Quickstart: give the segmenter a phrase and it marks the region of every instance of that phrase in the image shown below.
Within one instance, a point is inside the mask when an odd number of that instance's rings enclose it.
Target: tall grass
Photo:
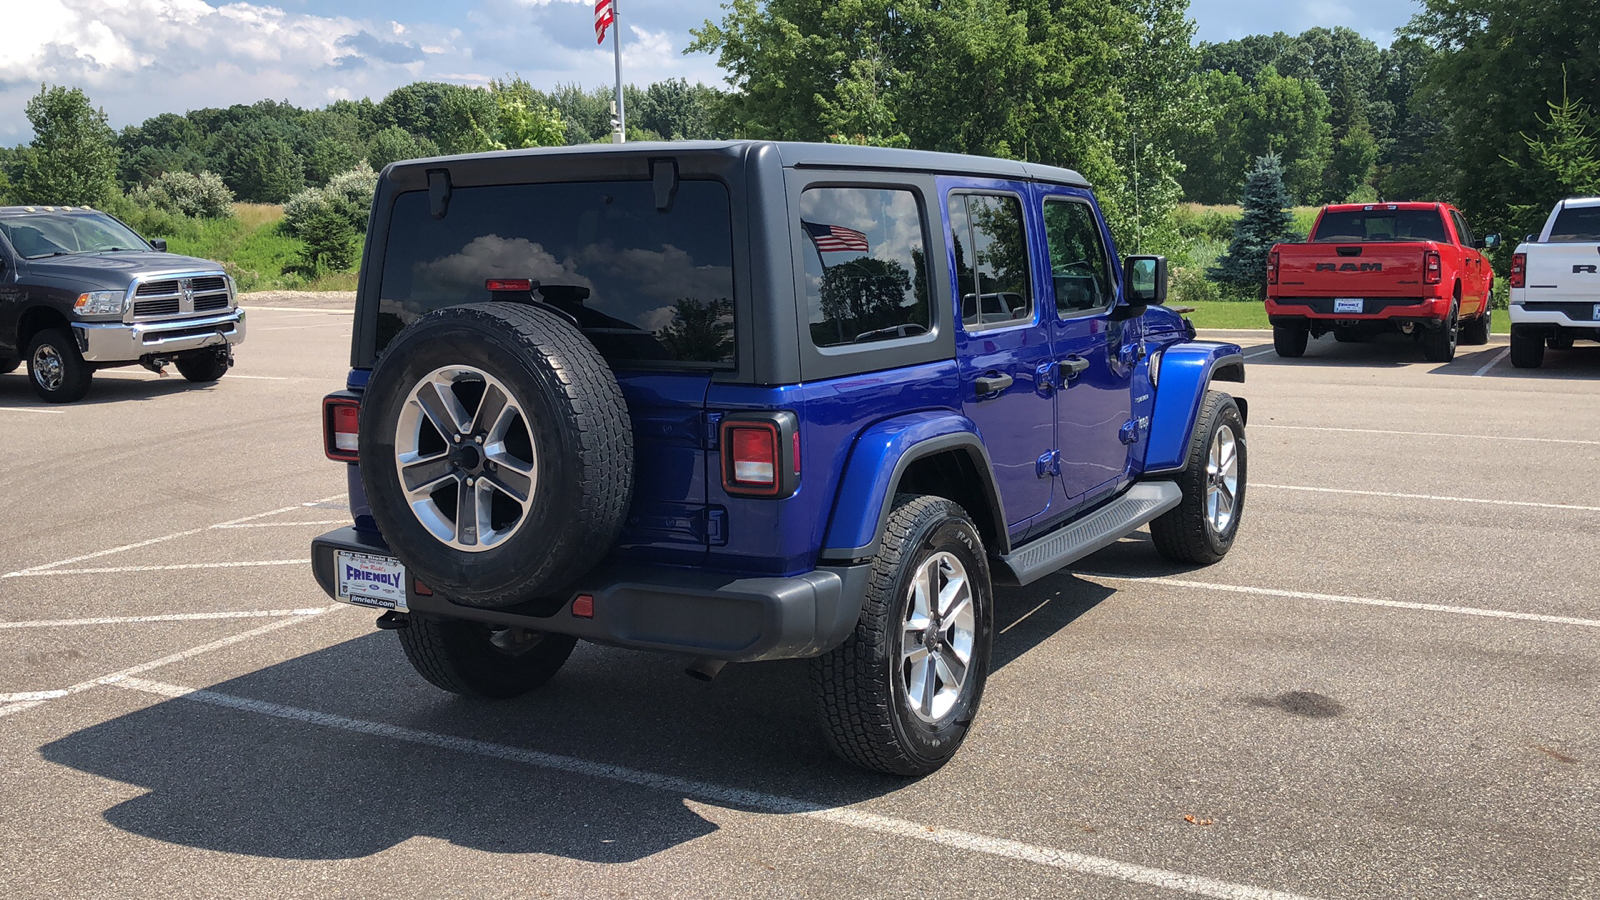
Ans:
[[[319,290],[353,290],[356,278],[356,272],[308,273],[302,270],[301,259],[304,243],[284,230],[282,206],[274,204],[235,203],[233,217],[225,219],[176,219],[151,234],[167,239],[171,252],[219,261],[235,280],[241,291],[277,289]]]

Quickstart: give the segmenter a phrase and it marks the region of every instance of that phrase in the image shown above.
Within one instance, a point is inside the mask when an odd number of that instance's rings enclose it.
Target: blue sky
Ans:
[[[30,0],[6,14],[7,51],[0,59],[0,144],[14,144],[31,136],[22,108],[43,82],[82,86],[118,128],[156,114],[272,98],[315,107],[339,98],[380,97],[396,86],[423,79],[473,84],[516,72],[543,88],[562,82],[605,85],[613,78],[610,49],[595,46],[590,0],[64,0]],[[1382,44],[1420,8],[1414,0],[1191,0],[1200,40],[1217,41],[1277,30],[1296,33],[1314,26],[1348,25]],[[681,54],[691,39],[688,29],[720,14],[721,0],[618,0],[623,23],[625,78],[640,83],[671,77],[722,84],[712,57]]]

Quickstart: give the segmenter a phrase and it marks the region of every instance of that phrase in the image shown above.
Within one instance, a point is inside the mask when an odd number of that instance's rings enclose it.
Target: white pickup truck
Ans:
[[[1556,204],[1539,236],[1531,236],[1515,250],[1510,276],[1511,361],[1516,368],[1537,368],[1542,364],[1546,348],[1569,349],[1576,339],[1600,340],[1600,198],[1566,199]]]

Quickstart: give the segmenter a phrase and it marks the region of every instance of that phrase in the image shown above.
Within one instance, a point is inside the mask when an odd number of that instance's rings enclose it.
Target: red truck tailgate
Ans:
[[[1318,243],[1278,244],[1278,280],[1269,289],[1270,296],[1287,300],[1292,297],[1418,297],[1422,295],[1426,253],[1438,247],[1428,242],[1366,242],[1352,244]]]

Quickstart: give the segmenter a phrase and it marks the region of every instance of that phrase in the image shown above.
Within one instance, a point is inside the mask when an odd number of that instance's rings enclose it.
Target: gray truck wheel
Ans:
[[[1451,362],[1455,357],[1459,336],[1458,306],[1453,303],[1446,321],[1438,328],[1425,331],[1423,337],[1425,359],[1431,362]]]
[[[1247,487],[1247,451],[1243,421],[1234,398],[1221,392],[1207,391],[1194,427],[1184,470],[1177,478],[1183,498],[1179,505],[1151,522],[1150,530],[1155,546],[1162,556],[1177,563],[1210,564],[1221,560],[1230,549],[1238,529]]]
[[[838,756],[863,768],[903,776],[924,776],[943,766],[961,746],[977,711],[986,679],[992,642],[993,608],[990,575],[981,537],[965,511],[954,502],[937,496],[899,495],[887,523],[857,628],[843,644],[811,662],[812,683],[827,737]]]
[[[1273,326],[1274,347],[1277,355],[1281,358],[1298,358],[1304,355],[1309,339],[1309,330],[1303,327],[1283,326]]]
[[[35,334],[27,349],[27,360],[31,384],[36,394],[45,401],[55,403],[75,402],[85,396],[91,385],[93,370],[80,356],[75,342],[67,332],[59,329],[48,329]]]
[[[1464,345],[1473,346],[1485,345],[1489,342],[1492,329],[1492,310],[1485,310],[1482,314],[1469,320],[1460,329],[1460,343]]]
[[[21,363],[20,359],[0,358],[0,375],[8,374],[17,369]]]
[[[412,615],[404,628],[396,631],[408,661],[420,675],[435,686],[449,692],[482,699],[500,700],[514,698],[540,687],[556,674],[574,650],[576,639],[571,636],[539,632],[524,632],[509,638],[483,623],[422,618]]]
[[[558,591],[598,562],[618,539],[631,500],[634,468],[631,420],[617,381],[601,356],[577,328],[553,312],[522,304],[486,303],[448,307],[421,317],[392,341],[372,373],[361,411],[359,446],[362,479],[375,521],[395,554],[429,587],[462,604],[501,608]]]
[[[1539,368],[1544,360],[1546,341],[1546,337],[1542,332],[1524,327],[1512,326],[1510,338],[1510,358],[1513,366],[1517,368]]]
[[[226,374],[230,365],[229,357],[226,351],[204,351],[175,358],[174,363],[180,374],[189,382],[204,383],[217,381]]]

